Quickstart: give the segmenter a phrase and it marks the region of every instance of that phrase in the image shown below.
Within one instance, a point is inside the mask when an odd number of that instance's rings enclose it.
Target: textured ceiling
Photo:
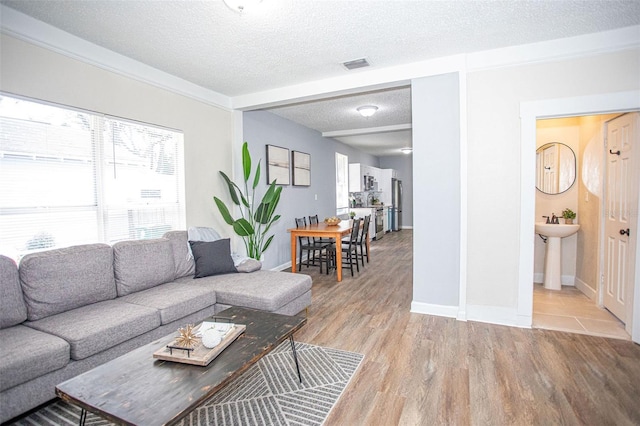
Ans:
[[[230,10],[222,1],[70,0],[0,0],[1,3],[84,39],[216,92],[232,97],[348,74],[340,63],[366,56],[374,69],[421,61],[433,58],[597,32],[640,24],[640,0],[480,0],[476,1],[372,0],[263,0],[256,9],[241,15]],[[274,111],[319,131],[344,130],[344,126],[358,126],[350,108],[343,115],[320,108],[340,108],[348,102],[343,98],[314,107],[306,103]],[[371,100],[382,108],[366,127],[383,126],[377,120],[393,121],[382,107],[384,98]],[[400,108],[395,124],[406,123],[406,100],[388,104]],[[389,92],[382,92],[379,96],[394,97]]]

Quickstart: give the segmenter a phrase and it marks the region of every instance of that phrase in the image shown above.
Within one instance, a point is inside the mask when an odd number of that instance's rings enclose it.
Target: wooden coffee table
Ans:
[[[153,353],[173,340],[177,336],[175,332],[60,384],[56,388],[56,394],[63,400],[82,407],[81,424],[86,419],[86,410],[119,424],[144,425],[164,425],[175,424],[285,340],[290,340],[298,375],[301,380],[293,336],[307,321],[304,317],[282,315],[242,308],[233,307],[219,313],[216,317],[230,318],[233,323],[246,324],[246,331],[206,367],[153,359]]]

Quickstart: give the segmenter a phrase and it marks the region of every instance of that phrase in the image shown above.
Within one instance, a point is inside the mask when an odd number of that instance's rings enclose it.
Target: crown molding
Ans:
[[[13,37],[103,69],[139,81],[227,110],[231,110],[231,101],[229,97],[197,85],[85,40],[24,14],[4,5],[0,4],[0,32]]]
[[[469,72],[526,65],[535,63],[548,62],[590,56],[624,50],[640,48],[640,25],[613,30],[522,45],[508,47],[467,54],[467,71]]]

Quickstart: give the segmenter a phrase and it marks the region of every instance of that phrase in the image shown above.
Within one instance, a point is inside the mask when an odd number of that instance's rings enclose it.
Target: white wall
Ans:
[[[211,226],[222,228],[223,221],[214,212],[213,194],[221,194],[224,186],[216,174],[219,169],[231,174],[231,112],[195,100],[85,63],[2,34],[0,41],[0,90],[19,95],[178,129],[184,131],[185,152],[186,216],[187,226]]]
[[[520,180],[521,137],[520,106],[523,102],[610,93],[640,88],[640,50],[634,49],[561,61],[470,73],[467,80],[468,122],[468,223],[467,306],[468,318],[514,323],[518,297],[521,205]],[[535,188],[532,186],[530,195],[534,197]]]
[[[414,192],[414,210],[419,212],[420,221],[414,224],[413,302],[411,311],[456,316],[460,284],[460,197],[461,191],[460,168],[460,117],[459,76],[456,72],[437,76],[412,80],[413,164],[414,187],[419,189]]]

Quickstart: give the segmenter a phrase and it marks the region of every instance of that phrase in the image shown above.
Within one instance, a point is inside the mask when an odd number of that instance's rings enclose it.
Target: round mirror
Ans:
[[[542,192],[548,194],[559,194],[568,190],[574,184],[576,177],[576,159],[574,151],[568,146],[562,143],[557,142],[553,142],[540,146],[536,152],[536,188]]]

